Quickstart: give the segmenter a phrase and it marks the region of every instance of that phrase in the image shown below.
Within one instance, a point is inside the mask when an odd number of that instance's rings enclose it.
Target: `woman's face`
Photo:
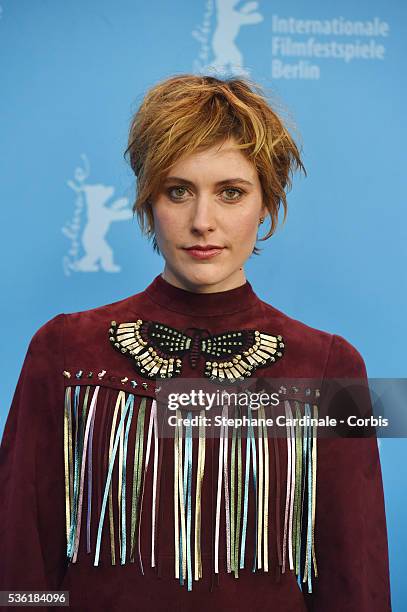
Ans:
[[[228,290],[242,285],[245,281],[243,265],[252,253],[256,241],[260,216],[265,217],[267,210],[262,201],[262,190],[256,169],[240,150],[233,148],[234,140],[230,139],[220,147],[216,145],[202,152],[196,152],[177,162],[163,180],[152,207],[156,240],[165,261],[163,276],[170,283],[187,290],[205,293]],[[217,247],[204,250],[201,247]]]

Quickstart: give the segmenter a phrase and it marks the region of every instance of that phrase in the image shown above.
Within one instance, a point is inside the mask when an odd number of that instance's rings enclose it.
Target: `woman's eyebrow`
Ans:
[[[246,184],[252,186],[253,184],[249,181],[242,178],[237,177],[235,178],[231,178],[222,180],[215,183],[216,186],[220,186],[231,183],[237,183]],[[176,181],[181,182],[187,184],[191,186],[195,186],[193,182],[187,179],[180,177],[170,176],[164,179],[164,183],[171,181]]]

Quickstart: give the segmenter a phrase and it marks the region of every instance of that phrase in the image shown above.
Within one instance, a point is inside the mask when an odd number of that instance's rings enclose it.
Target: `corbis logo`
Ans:
[[[106,236],[112,222],[129,220],[133,215],[127,198],[113,199],[114,187],[101,184],[89,183],[90,165],[86,155],[82,154],[83,165],[75,168],[74,177],[66,182],[74,194],[74,210],[72,219],[62,228],[62,232],[70,241],[69,253],[63,257],[63,267],[65,275],[69,276],[73,272],[119,272],[122,268],[114,262],[114,255],[112,247],[108,244]]]

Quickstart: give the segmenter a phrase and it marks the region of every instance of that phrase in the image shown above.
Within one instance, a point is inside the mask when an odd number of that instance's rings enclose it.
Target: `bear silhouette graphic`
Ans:
[[[82,185],[76,190],[83,192],[87,218],[81,237],[81,243],[85,253],[79,260],[69,262],[69,267],[75,271],[89,272],[102,270],[108,272],[118,272],[122,269],[114,263],[113,250],[105,238],[112,222],[128,220],[132,218],[132,213],[128,206],[128,198],[119,198],[108,205],[114,193],[114,187],[98,184],[93,185]]]
[[[216,25],[212,36],[211,45],[214,56],[214,59],[208,64],[200,66],[200,71],[214,72],[220,75],[229,72],[249,75],[249,70],[244,67],[244,62],[242,54],[236,43],[236,39],[240,31],[243,26],[259,24],[264,19],[262,14],[258,10],[258,2],[254,1],[249,1],[238,7],[240,0],[216,0]],[[205,23],[205,26],[200,28],[194,34],[196,38],[201,41],[202,47],[200,57],[204,58],[207,54],[208,40],[207,30],[209,25]]]

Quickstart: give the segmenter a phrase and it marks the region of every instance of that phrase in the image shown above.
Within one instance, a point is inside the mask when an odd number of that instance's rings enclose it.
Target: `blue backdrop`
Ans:
[[[0,0],[1,134],[0,196],[2,204],[2,344],[1,431],[6,417],[28,342],[38,327],[58,313],[82,310],[119,300],[143,289],[162,268],[162,262],[142,236],[130,212],[135,189],[132,173],[122,158],[130,119],[148,87],[174,73],[191,72],[246,73],[264,85],[275,103],[288,108],[301,133],[308,178],[298,177],[289,198],[288,221],[265,246],[262,255],[249,261],[246,273],[258,295],[276,307],[314,327],[345,336],[363,354],[370,377],[405,377],[406,305],[405,261],[407,216],[403,191],[406,132],[402,102],[407,87],[405,66],[407,5],[400,0],[343,1],[329,5],[319,0],[281,0],[250,2],[231,0],[155,0],[151,2],[96,0]],[[407,541],[403,518],[406,502],[405,440],[380,440],[389,536],[393,605],[396,612],[407,609],[407,593],[402,560]]]

